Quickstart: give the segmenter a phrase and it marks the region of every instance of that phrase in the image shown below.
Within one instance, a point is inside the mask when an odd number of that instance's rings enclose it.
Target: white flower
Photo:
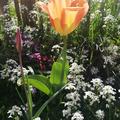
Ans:
[[[70,83],[64,88],[67,90],[76,90],[75,84],[74,83]]]
[[[108,85],[104,86],[101,92],[100,93],[100,94],[104,100],[105,99],[108,103],[111,103],[116,100],[115,97],[115,93],[116,95],[115,89],[110,86],[111,85]]]
[[[120,94],[120,89],[118,91]]]
[[[20,116],[22,116],[22,113],[21,108],[15,105],[11,107],[13,108],[7,112],[9,115],[8,119],[9,118],[11,118],[15,117],[16,114]]]
[[[99,102],[99,97],[95,95],[96,94],[91,91],[86,91],[88,92],[85,92],[84,98],[85,100],[89,100],[90,104],[91,105],[92,105],[96,102],[100,103]]]
[[[74,64],[73,62],[70,68],[70,72],[73,74],[79,74],[83,71],[85,70],[82,65],[78,65],[78,64],[74,62]]]
[[[63,113],[63,117],[67,116],[67,117],[71,115],[71,108],[69,106],[67,109],[62,111]]]
[[[84,116],[82,115],[80,111],[77,112],[76,111],[71,119],[72,120],[84,120]]]
[[[99,72],[98,68],[97,68],[93,66],[91,69],[91,74],[93,74],[93,75],[98,73]]]
[[[107,85],[108,84],[114,85],[115,79],[114,77],[108,77],[106,81]]]
[[[40,117],[36,117],[38,118],[32,119],[35,120],[41,120]]]
[[[75,101],[79,101],[80,100],[80,96],[76,91],[74,92],[68,93],[66,96],[67,99],[70,100]]]
[[[104,118],[104,111],[100,110],[97,110],[96,112],[96,116],[99,120],[103,120]]]
[[[92,79],[91,83],[93,84],[93,87],[99,90],[103,87],[103,81],[99,78],[94,78],[96,79]]]
[[[20,65],[17,64],[17,62],[11,59],[10,59],[8,60],[7,60],[5,65],[6,67],[2,70],[0,74],[1,74],[2,79],[3,79],[7,78],[9,82],[10,81],[14,83],[18,82],[17,83],[20,87],[21,83],[21,79],[20,81],[21,73],[21,69]],[[27,75],[29,73],[34,74],[34,71],[33,70],[29,65],[28,68],[29,69],[23,68],[24,75]]]
[[[104,17],[105,24],[106,23],[111,22],[115,22],[116,21],[115,17],[110,14],[108,16]]]

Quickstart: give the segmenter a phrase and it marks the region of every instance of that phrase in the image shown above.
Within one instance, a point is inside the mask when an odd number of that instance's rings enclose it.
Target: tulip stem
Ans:
[[[66,63],[67,49],[67,36],[64,36],[63,39],[64,45],[63,45],[62,58],[63,60],[62,65],[62,69],[61,80],[61,84],[64,85],[65,83],[64,82],[65,68]]]

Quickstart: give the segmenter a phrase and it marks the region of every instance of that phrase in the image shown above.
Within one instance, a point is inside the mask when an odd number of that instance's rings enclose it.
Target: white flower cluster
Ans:
[[[100,101],[99,102],[99,97],[96,95],[94,95],[96,94],[91,91],[86,91],[88,92],[85,92],[84,98],[85,100],[89,100],[90,106],[94,104],[95,102],[99,103]]]
[[[63,111],[63,117],[67,118],[67,119],[71,118],[71,120],[83,120],[84,118],[80,111],[78,112],[77,110],[79,106],[80,108],[80,98],[79,89],[80,89],[78,84],[77,84],[80,79],[84,77],[82,76],[81,78],[79,74],[83,72],[85,70],[82,65],[78,65],[77,63],[73,63],[71,66],[70,71],[70,75],[69,73],[68,79],[71,81],[65,89],[69,91],[70,92],[66,94],[67,103],[66,101],[64,104],[64,105],[66,109],[64,110]]]
[[[118,46],[114,45],[112,45],[110,46],[105,48],[104,50],[103,57],[104,61],[104,65],[108,64],[113,65],[117,64],[116,63],[116,61],[115,61],[118,57],[119,55],[120,57],[119,50],[120,50]],[[105,54],[105,55],[104,56],[104,54]]]
[[[92,21],[96,18],[100,16],[101,16],[101,11],[99,10],[97,10],[93,13],[91,13],[90,20]]]
[[[9,10],[10,6],[9,5],[5,5],[4,8],[4,10],[5,14],[3,14],[4,26],[5,33],[6,33],[9,38],[12,38],[14,35],[17,28],[17,23],[16,25],[17,21],[17,18],[15,17],[11,17],[9,13]]]
[[[96,116],[98,119],[99,120],[103,120],[105,115],[104,116],[104,111],[100,110],[97,110],[96,112]]]
[[[22,116],[22,113],[21,108],[16,105],[12,106],[12,109],[7,112],[9,114],[8,118],[13,118],[17,116]]]
[[[4,14],[4,24],[5,22],[4,27],[5,32],[10,38],[14,36],[16,29],[17,29],[16,20],[15,18],[9,18],[11,17],[7,14]]]
[[[114,76],[110,76],[112,77],[108,77],[106,81],[106,84],[110,85],[114,85],[115,80]]]
[[[27,19],[31,22],[32,21],[36,23],[37,25],[38,23],[37,16],[38,12],[36,10],[33,10],[29,11],[29,19]]]
[[[116,22],[116,21],[115,17],[110,14],[108,15],[105,17],[104,18],[105,25],[106,24],[110,22],[113,23],[111,22]]]
[[[57,44],[53,46],[51,50],[53,52],[57,52],[55,53],[59,54],[62,48],[60,45]]]
[[[90,87],[90,91],[85,91],[84,99],[89,101],[89,104],[92,105],[96,102],[99,103],[100,103],[100,98],[104,99],[107,103],[106,102],[106,107],[109,107],[109,104],[113,104],[116,99],[115,98],[116,91],[112,86],[108,85],[104,85],[102,80],[98,78],[93,79],[91,80],[92,86]]]
[[[108,104],[106,104],[106,107],[109,107],[109,104],[112,104],[115,100],[116,102],[115,96],[116,92],[114,88],[109,85],[106,85],[106,87],[105,85],[100,93],[100,96],[101,94],[102,98],[106,100],[107,103],[108,101]]]
[[[77,113],[76,111],[71,119],[72,120],[84,120],[84,116],[82,115],[80,111],[77,111]]]
[[[76,108],[80,106],[79,102],[80,104],[80,96],[77,92],[77,91],[69,93],[66,95],[67,102],[64,103],[64,105],[66,108],[67,109],[63,110],[63,117],[69,118],[69,117],[73,115],[72,111],[76,111],[78,109]]]
[[[82,65],[78,65],[77,63],[72,63],[71,67],[70,68],[70,73],[77,75],[78,74],[85,70]]]
[[[2,79],[6,79],[7,77],[8,81],[14,82],[12,83],[16,83],[16,82],[21,76],[21,72],[20,67],[17,63],[17,62],[11,59],[7,60],[6,63],[5,68],[1,71],[0,76],[1,74]],[[26,74],[30,73],[34,74],[34,72],[32,68],[30,67],[28,67],[28,71],[26,68],[23,68],[24,75],[28,75]]]
[[[98,68],[93,66],[91,69],[91,73],[92,75],[96,75],[99,71]]]
[[[93,86],[91,89],[94,90],[99,90],[99,91],[103,88],[104,84],[103,86],[103,81],[99,78],[94,78],[96,79],[92,79],[91,82]]]

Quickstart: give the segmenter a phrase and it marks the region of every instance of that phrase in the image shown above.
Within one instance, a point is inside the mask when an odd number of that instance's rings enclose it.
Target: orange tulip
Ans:
[[[42,2],[40,2],[40,1],[35,4],[39,7],[45,12],[49,15],[50,21],[55,30],[62,35],[66,35],[70,33],[74,30],[75,30],[77,26],[78,26],[82,19],[87,13],[89,8],[89,6],[87,2],[87,0],[48,0],[50,1],[46,4]]]

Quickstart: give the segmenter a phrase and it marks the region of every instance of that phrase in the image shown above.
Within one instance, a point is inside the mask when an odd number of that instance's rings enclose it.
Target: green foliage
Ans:
[[[41,91],[48,95],[52,92],[50,91],[51,87],[49,83],[49,79],[46,77],[42,75],[27,75],[29,76],[25,76],[25,78],[24,78],[27,84],[28,83],[30,85],[31,85]]]
[[[64,61],[62,60],[58,62],[56,62],[53,64],[51,73],[50,78],[50,83],[54,85],[61,86],[61,81],[62,69],[62,65]],[[66,84],[67,82],[67,76],[69,68],[69,64],[67,63],[66,63],[64,71],[64,79],[62,84]]]
[[[59,89],[67,83],[67,76],[69,69],[69,65],[70,64],[66,63],[64,71],[64,79],[62,84],[61,81],[62,72],[63,68],[62,70],[63,65],[62,67],[63,62],[61,59],[59,62],[55,62],[52,67],[51,76],[50,74],[50,79],[45,76],[41,75],[28,75],[24,77],[26,78],[24,78],[26,82],[27,85],[27,82],[30,86],[31,85],[39,90],[43,92],[47,95],[52,95]]]

